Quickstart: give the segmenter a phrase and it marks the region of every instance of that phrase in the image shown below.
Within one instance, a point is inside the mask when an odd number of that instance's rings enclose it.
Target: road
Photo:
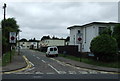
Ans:
[[[115,75],[107,74],[106,72],[102,72],[94,70],[80,68],[66,64],[55,59],[60,57],[47,57],[44,55],[46,54],[38,51],[23,49],[25,50],[21,50],[21,54],[25,56],[29,61],[29,62],[32,66],[31,67],[26,69],[26,70],[14,73],[11,75],[3,75],[4,78],[11,78],[11,76],[18,78],[26,78],[24,79],[28,78],[27,79],[33,78],[31,79],[36,78],[36,79],[41,78],[53,78],[51,79],[60,78],[66,79],[69,78],[74,79],[87,78],[87,77],[89,78],[93,78],[93,77],[98,79],[99,78],[103,77],[104,79],[105,75],[107,79],[107,77],[110,78],[119,78],[115,76],[117,75]],[[15,74],[23,74],[21,75],[18,77],[19,76]],[[84,75],[87,74],[86,76],[87,76],[86,78]],[[95,75],[98,74],[98,76]]]

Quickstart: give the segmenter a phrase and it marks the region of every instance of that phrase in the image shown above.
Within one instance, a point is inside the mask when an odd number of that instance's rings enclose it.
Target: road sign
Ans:
[[[82,33],[78,34],[76,36],[77,40],[76,38],[77,45],[78,44],[82,43]]]
[[[9,43],[16,43],[16,32],[10,32],[9,35]]]
[[[78,41],[81,41],[83,39],[79,37],[78,36]]]

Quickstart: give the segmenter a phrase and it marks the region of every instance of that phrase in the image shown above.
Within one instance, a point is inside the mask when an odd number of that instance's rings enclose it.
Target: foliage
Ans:
[[[65,40],[66,42],[69,41],[70,41],[70,37],[68,36]]]
[[[104,34],[110,35],[111,37],[112,34],[112,32],[109,26],[108,28],[106,28],[102,31],[101,35]]]
[[[116,68],[120,68],[120,65],[118,61],[110,62],[109,63],[107,62],[95,61],[91,59],[87,58],[81,58],[82,62],[85,63],[98,66],[109,67]],[[80,61],[80,57],[73,56],[69,55],[64,56],[64,54],[59,54],[60,57],[62,57],[73,60],[78,61]]]
[[[27,39],[23,38],[24,39],[18,40],[21,42],[27,42]]]
[[[49,35],[47,36],[43,36],[41,39],[41,41],[47,39],[51,39]]]
[[[113,37],[116,39],[118,44],[118,48],[120,49],[120,24],[117,24],[114,28]]]
[[[19,26],[17,24],[17,20],[16,22],[15,18],[9,18],[1,21],[2,27],[2,48],[3,46],[2,53],[4,53],[10,51],[9,38],[9,32],[16,32],[18,34],[20,30],[19,31]]]
[[[95,37],[91,42],[90,48],[91,52],[95,54],[95,57],[99,57],[99,60],[105,61],[110,60],[112,60],[114,55],[115,53],[116,55],[117,49],[117,44],[116,40],[112,37],[108,35],[102,34],[102,35]]]

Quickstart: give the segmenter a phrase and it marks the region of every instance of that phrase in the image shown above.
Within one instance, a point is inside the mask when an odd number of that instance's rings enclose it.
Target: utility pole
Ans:
[[[6,14],[6,6],[5,2],[3,7],[4,13],[4,19],[2,25],[2,37],[5,36],[5,29],[4,31],[5,26]],[[2,55],[5,53],[6,49],[7,48],[3,46],[3,43],[2,45],[3,49],[2,50]]]
[[[5,2],[3,7],[4,11],[4,22],[6,18],[6,16],[5,18],[6,14],[6,4]]]

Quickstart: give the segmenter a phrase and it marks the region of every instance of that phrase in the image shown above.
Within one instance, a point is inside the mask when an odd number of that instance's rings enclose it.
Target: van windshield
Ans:
[[[54,48],[54,51],[57,51],[57,48]]]
[[[53,51],[53,48],[50,48],[50,51]]]

